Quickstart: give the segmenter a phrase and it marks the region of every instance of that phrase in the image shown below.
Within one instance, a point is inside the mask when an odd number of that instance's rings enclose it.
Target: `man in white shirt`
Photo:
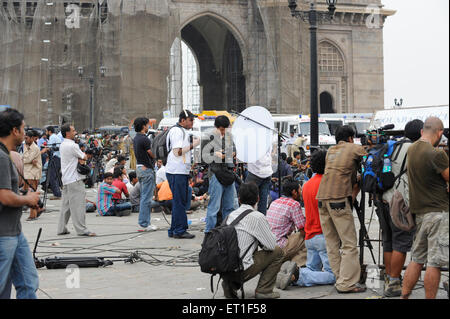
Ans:
[[[267,210],[267,200],[270,190],[271,182],[271,178],[273,173],[272,164],[272,146],[265,156],[260,159],[254,163],[248,163],[248,175],[245,182],[247,183],[252,182],[258,186],[259,190],[259,194],[258,211],[265,215]]]
[[[245,282],[259,275],[260,277],[255,292],[255,299],[273,299],[281,297],[279,293],[273,291],[276,283],[276,278],[282,264],[284,256],[282,249],[277,245],[277,241],[265,216],[255,210],[259,191],[256,185],[252,183],[245,183],[240,186],[239,193],[239,202],[241,207],[229,214],[226,220],[226,224],[229,225],[243,213],[249,210],[253,211],[247,215],[235,226],[239,248],[244,270],[242,279]],[[232,275],[224,278],[222,285],[224,292],[225,298],[237,298],[236,290],[238,289],[240,279]],[[258,250],[259,245],[262,249]]]
[[[188,208],[188,197],[193,195],[189,193],[189,183],[188,183],[191,166],[191,150],[201,143],[198,139],[194,139],[191,143],[190,136],[186,130],[192,129],[195,116],[189,111],[185,110],[180,113],[179,120],[176,126],[170,129],[167,138],[167,149],[171,151],[168,155],[166,167],[166,174],[173,197],[172,215],[171,226],[167,233],[169,237],[181,239],[191,239],[196,236],[187,232],[188,227],[186,211]]]
[[[156,176],[156,185],[157,185],[167,180],[166,173],[166,168],[163,164],[162,160],[158,160],[157,163],[158,171],[157,169]]]
[[[80,150],[79,145],[74,142],[75,137],[77,133],[72,125],[66,124],[61,127],[61,132],[64,140],[60,147],[62,180],[63,187],[61,211],[57,233],[59,236],[71,233],[67,229],[67,224],[70,217],[72,217],[73,225],[78,236],[96,236],[96,234],[89,231],[85,224],[85,210],[86,198],[85,185],[83,180],[84,176],[78,173],[77,166],[79,162],[84,164],[87,158],[85,154]]]

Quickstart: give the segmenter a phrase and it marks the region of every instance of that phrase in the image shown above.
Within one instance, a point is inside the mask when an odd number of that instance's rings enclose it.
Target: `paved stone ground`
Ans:
[[[36,253],[37,258],[79,256],[115,256],[128,255],[138,250],[147,262],[126,263],[122,261],[114,261],[114,264],[103,268],[79,268],[79,282],[73,279],[76,272],[65,269],[52,270],[45,268],[38,269],[40,283],[39,298],[46,299],[173,299],[211,299],[210,276],[201,272],[196,261],[204,235],[202,231],[205,224],[201,220],[207,214],[203,208],[188,216],[191,221],[190,232],[196,235],[195,239],[189,240],[172,239],[167,236],[168,223],[161,212],[152,213],[152,223],[160,227],[159,231],[147,233],[139,233],[137,224],[138,214],[122,217],[101,217],[94,213],[87,213],[87,224],[89,229],[99,236],[93,238],[76,236],[70,219],[68,228],[71,234],[57,237],[56,232],[61,201],[48,201],[47,207],[49,212],[42,214],[38,220],[30,222],[25,221],[29,213],[24,212],[22,219],[23,230],[32,250],[40,227],[42,234]],[[370,271],[367,282],[372,288],[361,294],[338,294],[333,286],[323,286],[306,288],[292,287],[280,292],[283,299],[377,299],[382,297],[383,283],[379,278],[376,271]],[[372,239],[378,238],[378,223],[375,212],[371,219],[372,209],[366,208],[366,225]],[[258,276],[244,285],[247,298],[253,298]],[[423,282],[419,282],[411,298],[424,298]],[[97,191],[90,189],[86,191],[88,199],[95,200]],[[365,249],[365,263],[373,263],[369,250]],[[448,294],[441,288],[438,294],[438,299],[446,299]],[[378,260],[379,244],[374,242],[374,256]],[[224,299],[222,290],[220,286],[215,298]],[[442,280],[448,280],[448,273],[443,273]],[[355,214],[355,223],[359,230],[359,222]]]

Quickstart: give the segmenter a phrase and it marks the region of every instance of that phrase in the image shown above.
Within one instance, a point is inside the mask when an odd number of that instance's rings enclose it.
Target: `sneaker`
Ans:
[[[385,290],[383,296],[386,297],[397,297],[401,296],[402,290],[401,282],[400,280],[396,280],[394,281],[390,281],[386,287],[385,285]]]
[[[142,228],[137,231],[142,232],[146,232],[155,231],[159,229],[157,226],[153,225],[149,225],[148,227]]]
[[[276,282],[276,287],[281,290],[285,290],[289,285],[292,281],[292,278],[294,274],[297,269],[297,264],[294,262],[290,261],[286,261],[282,266],[280,269],[280,271],[277,275]]]
[[[276,299],[280,298],[280,293],[274,291],[270,293],[255,293],[255,298],[258,299]]]

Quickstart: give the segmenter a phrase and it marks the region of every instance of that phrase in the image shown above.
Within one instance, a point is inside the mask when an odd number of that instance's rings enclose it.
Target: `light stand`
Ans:
[[[90,116],[90,120],[89,127],[91,131],[93,131],[95,127],[95,112],[94,110],[95,98],[94,94],[95,82],[94,74],[92,73],[88,76],[83,76],[84,72],[84,68],[82,66],[78,67],[78,74],[80,78],[80,80],[88,80],[90,89],[90,110],[89,112]],[[102,79],[105,75],[106,71],[106,67],[102,66],[100,68],[100,72]]]

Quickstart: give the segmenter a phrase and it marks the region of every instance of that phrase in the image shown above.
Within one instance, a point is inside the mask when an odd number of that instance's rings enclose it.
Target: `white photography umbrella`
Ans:
[[[266,108],[259,106],[254,106],[245,109],[235,121],[232,128],[233,139],[236,147],[236,156],[239,161],[247,163],[253,163],[260,159],[273,149],[274,121],[271,114]]]

